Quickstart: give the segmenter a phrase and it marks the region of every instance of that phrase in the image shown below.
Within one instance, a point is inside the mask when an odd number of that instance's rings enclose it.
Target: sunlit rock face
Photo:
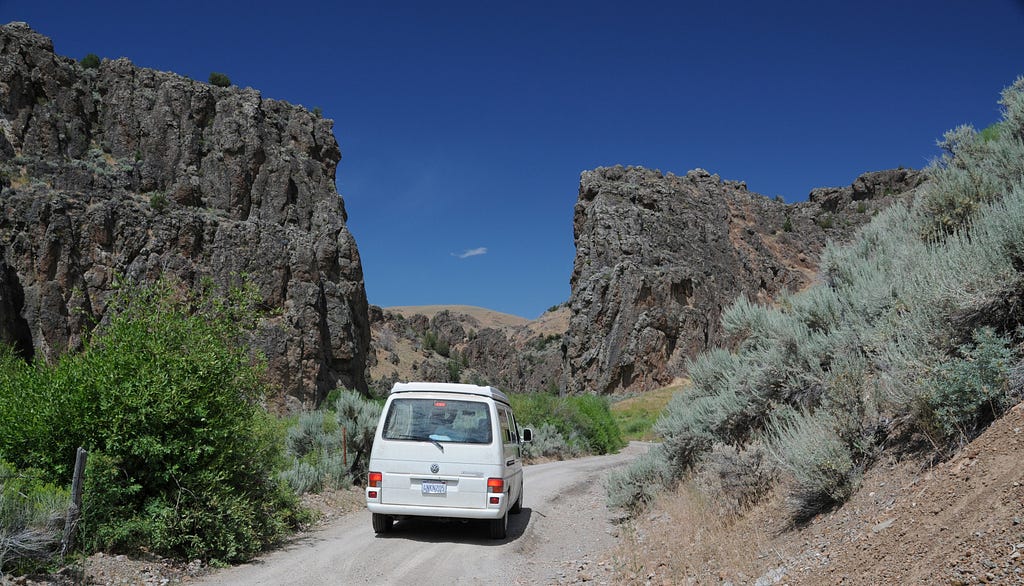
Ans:
[[[685,373],[685,362],[700,351],[727,343],[720,322],[721,312],[741,295],[768,303],[783,290],[797,291],[814,282],[819,254],[828,240],[843,240],[880,210],[922,183],[921,173],[904,169],[864,174],[849,187],[814,189],[806,203],[790,204],[748,191],[744,182],[725,181],[699,168],[681,177],[643,168],[618,166],[583,172],[574,217],[576,255],[571,279],[570,324],[563,348],[563,389],[569,393],[608,393],[641,391],[664,386]]]
[[[222,287],[248,280],[257,286],[266,315],[250,342],[269,364],[269,380],[278,397],[312,405],[338,384],[363,389],[369,331],[361,262],[333,177],[341,155],[329,121],[286,102],[262,98],[257,90],[215,87],[174,74],[135,67],[127,59],[105,60],[95,69],[54,53],[52,42],[20,22],[0,27],[0,305],[0,340],[13,344],[24,356],[52,358],[80,347],[90,328],[103,318],[109,295],[118,280],[151,281],[165,276],[189,288],[208,280]]]

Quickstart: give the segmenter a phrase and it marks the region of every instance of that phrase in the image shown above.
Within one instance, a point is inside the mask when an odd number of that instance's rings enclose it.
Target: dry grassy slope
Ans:
[[[506,333],[519,335],[521,331],[532,336],[540,335],[563,334],[568,329],[569,311],[567,307],[561,305],[554,311],[546,312],[533,321],[523,317],[474,306],[458,305],[425,305],[423,306],[401,306],[385,307],[384,311],[395,313],[407,318],[419,314],[431,319],[438,313],[447,310],[460,319],[460,323],[468,330],[473,329],[493,328],[505,331]]]
[[[474,323],[473,328],[478,329],[488,327],[499,329],[506,329],[525,325],[531,321],[526,318],[474,306],[458,305],[425,305],[421,306],[399,306],[385,307],[384,311],[395,313],[407,318],[419,314],[431,319],[437,314],[446,310],[456,315],[468,317],[467,323]]]
[[[921,460],[885,460],[866,473],[860,490],[842,508],[819,516],[804,528],[790,528],[781,490],[737,519],[723,515],[714,502],[695,492],[689,485],[659,502],[653,511],[625,530],[623,545],[607,560],[616,566],[616,584],[756,584],[878,584],[1024,584],[1024,404],[1020,404],[947,462],[928,468]]]
[[[513,345],[522,345],[539,336],[563,335],[568,329],[569,319],[569,308],[561,305],[556,310],[546,312],[534,320],[473,306],[457,305],[428,305],[424,306],[401,306],[385,307],[384,311],[400,315],[406,318],[419,314],[430,319],[442,311],[449,310],[466,331],[492,328],[504,332]],[[391,376],[397,376],[398,380],[419,380],[424,378],[420,366],[424,360],[429,360],[434,353],[419,349],[418,340],[395,337],[393,349],[398,358],[397,364],[388,360],[388,355],[375,348],[379,347],[380,328],[371,328],[371,336],[374,340],[370,349],[377,352],[377,362],[369,371],[370,380],[378,380]]]

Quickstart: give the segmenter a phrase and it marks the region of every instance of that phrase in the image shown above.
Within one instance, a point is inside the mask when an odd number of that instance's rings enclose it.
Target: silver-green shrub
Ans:
[[[286,430],[285,451],[290,464],[281,474],[281,478],[298,494],[310,492],[316,493],[329,488],[345,488],[364,479],[374,435],[381,411],[381,406],[353,391],[339,389],[332,393],[324,409],[304,413]]]
[[[1010,388],[1010,371],[1015,358],[1007,338],[996,334],[991,328],[983,328],[975,331],[973,343],[961,346],[957,359],[937,365],[929,378],[930,393],[924,397],[921,406],[923,410],[922,419],[931,425],[928,430],[940,440],[953,440],[962,442],[972,437],[1001,413],[1022,398]]]
[[[344,432],[352,475],[357,478],[363,478],[366,472],[375,432],[382,410],[382,404],[371,401],[354,391],[342,390],[331,407],[338,425]]]
[[[941,143],[947,153],[928,168],[930,179],[907,200],[881,212],[846,244],[829,244],[821,256],[819,284],[802,292],[781,295],[770,308],[741,298],[723,313],[722,324],[732,343],[731,349],[712,349],[687,363],[692,387],[672,400],[653,429],[665,439],[658,460],[668,466],[663,475],[649,475],[651,462],[638,463],[618,478],[620,484],[632,478],[661,478],[669,485],[695,469],[705,475],[725,445],[740,455],[758,443],[770,446],[793,489],[794,515],[804,518],[845,499],[857,484],[859,471],[869,466],[881,443],[908,429],[894,422],[911,421],[914,429],[927,433],[941,451],[970,439],[1024,393],[1024,367],[1020,366],[1024,327],[1024,77],[1002,94],[1004,120],[982,138],[967,126],[951,131]],[[618,486],[615,501],[634,511],[647,493]]]
[[[858,486],[860,475],[848,444],[841,436],[836,420],[829,413],[819,411],[813,414],[803,413],[777,418],[771,425],[772,440],[768,445],[768,449],[781,467],[788,472],[792,480],[792,488],[789,501],[796,520],[807,520],[819,512],[846,500]]]
[[[533,441],[523,444],[523,456],[530,459],[547,458],[561,459],[578,457],[588,451],[586,442],[574,431],[567,439],[553,424],[545,422],[533,430]]]
[[[779,473],[777,464],[760,444],[753,444],[745,450],[719,444],[709,452],[694,479],[696,487],[709,498],[709,502],[715,505],[721,514],[739,514],[766,496],[774,485]]]
[[[661,446],[654,446],[647,453],[642,455],[625,468],[611,473],[606,480],[605,485],[608,507],[621,508],[634,513],[649,505],[658,495],[665,493],[664,489],[671,481],[671,470]]]
[[[46,483],[30,472],[20,472],[0,458],[0,576],[8,572],[19,573],[33,569],[37,564],[44,563],[57,553],[69,500],[68,491]]]

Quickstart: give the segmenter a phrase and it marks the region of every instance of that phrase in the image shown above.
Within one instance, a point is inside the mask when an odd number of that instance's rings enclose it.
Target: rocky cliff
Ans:
[[[686,360],[698,352],[724,343],[719,315],[740,295],[767,302],[783,290],[801,290],[814,278],[819,254],[828,239],[840,240],[871,218],[871,214],[922,183],[921,173],[903,169],[864,174],[848,187],[813,190],[807,202],[789,205],[748,191],[744,183],[725,181],[700,169],[678,176],[640,168],[599,168],[582,174],[574,221],[574,234],[577,251],[571,278],[570,321],[563,348],[563,388],[569,393],[639,391],[663,386],[684,373]]]
[[[13,344],[23,356],[52,358],[81,346],[83,334],[104,315],[106,301],[117,279],[150,281],[166,275],[191,286],[206,278],[223,287],[247,278],[257,286],[268,313],[251,342],[269,361],[271,383],[284,394],[308,405],[316,402],[337,384],[365,389],[364,370],[370,332],[360,258],[333,180],[340,153],[330,122],[289,103],[263,98],[256,90],[214,87],[170,73],[138,68],[126,59],[105,60],[95,69],[55,54],[51,41],[19,22],[0,27],[0,293],[0,339]]]

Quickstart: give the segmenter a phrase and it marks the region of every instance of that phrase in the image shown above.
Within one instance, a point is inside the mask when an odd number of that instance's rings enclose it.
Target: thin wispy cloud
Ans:
[[[477,247],[479,248],[470,249],[466,250],[461,253],[452,253],[452,255],[460,259],[465,259],[471,257],[483,255],[487,253],[488,249],[485,247]]]

